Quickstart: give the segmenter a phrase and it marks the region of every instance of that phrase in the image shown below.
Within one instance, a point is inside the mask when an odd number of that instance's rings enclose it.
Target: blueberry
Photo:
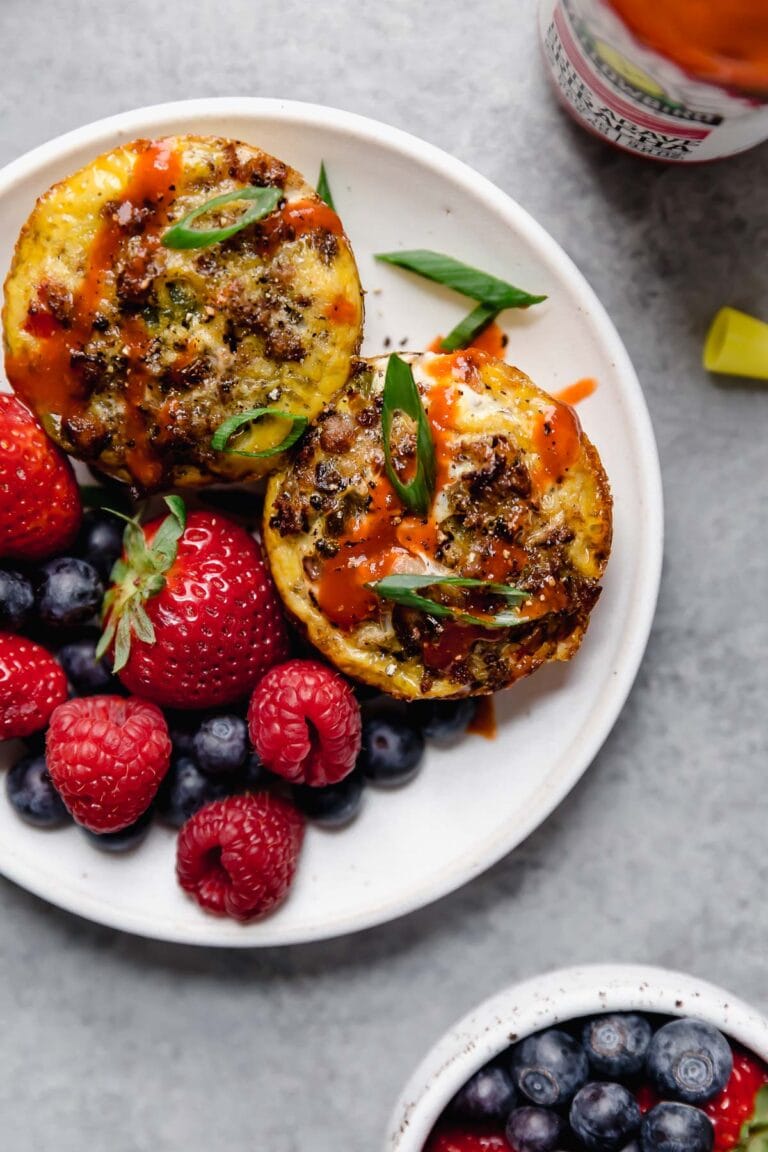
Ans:
[[[644,1116],[641,1125],[641,1144],[642,1152],[711,1152],[714,1144],[714,1128],[708,1117],[700,1110],[690,1105],[672,1102],[665,1102],[657,1105]]]
[[[115,562],[122,554],[125,523],[106,509],[92,509],[85,512],[76,548],[79,554],[95,568],[102,580],[107,581]]]
[[[267,773],[257,753],[252,749],[248,754],[244,765],[239,774],[241,785],[245,790],[252,791],[260,790],[264,788],[267,780]]]
[[[20,817],[30,824],[40,828],[52,828],[59,827],[69,822],[71,818],[48,773],[44,755],[27,755],[18,760],[9,771],[6,778],[6,789],[9,801]]]
[[[109,853],[121,853],[130,851],[139,846],[146,837],[151,825],[153,816],[152,809],[149,809],[135,822],[129,826],[118,831],[107,833],[95,833],[87,829],[82,829],[89,842],[100,850]]]
[[[199,719],[195,713],[172,712],[168,710],[166,717],[174,753],[177,756],[191,757],[194,753],[194,737],[199,725]]]
[[[507,1070],[497,1064],[484,1067],[471,1077],[454,1097],[449,1106],[452,1114],[460,1119],[491,1121],[505,1121],[516,1102],[516,1092],[510,1075]]]
[[[220,715],[204,720],[193,739],[193,753],[200,768],[205,772],[215,775],[235,772],[244,764],[248,750],[248,736],[246,723],[241,717],[234,715]]]
[[[15,632],[22,630],[29,619],[34,605],[34,592],[31,582],[22,574],[14,570],[0,569],[0,630]]]
[[[409,714],[427,739],[440,743],[449,743],[464,732],[476,713],[477,707],[476,699],[468,697],[458,700],[429,700],[421,701],[409,706]]]
[[[363,789],[363,779],[359,772],[353,772],[338,783],[325,787],[293,786],[292,797],[297,807],[313,822],[328,828],[336,828],[346,826],[355,818],[361,805]]]
[[[362,745],[357,764],[367,780],[380,787],[396,787],[411,781],[419,771],[424,753],[424,738],[421,732],[409,722],[403,710],[381,711],[363,718],[362,729]]]
[[[41,568],[37,596],[37,609],[41,622],[51,627],[60,628],[74,627],[91,619],[100,609],[104,591],[98,572],[86,561],[72,557],[63,557],[50,561]]]
[[[648,1050],[646,1064],[648,1075],[660,1095],[691,1104],[701,1104],[711,1099],[725,1087],[732,1073],[733,1059],[730,1047],[724,1036],[714,1027],[701,1021],[685,1018],[672,1021],[659,1029],[652,1039]]]
[[[551,1029],[528,1037],[515,1047],[512,1054],[512,1074],[518,1089],[535,1104],[542,1106],[557,1106],[567,1103],[586,1082],[588,1077],[588,1061],[585,1053],[579,1044],[568,1034],[557,1029]]]
[[[564,1131],[563,1121],[557,1113],[538,1107],[525,1106],[513,1110],[509,1115],[506,1126],[506,1137],[511,1146],[518,1152],[553,1152],[557,1149]]]
[[[113,694],[121,690],[119,682],[111,674],[109,657],[104,657],[100,660],[96,658],[95,651],[99,636],[95,634],[69,643],[61,647],[57,653],[57,660],[63,669],[72,688],[77,696],[85,696],[103,694]]]
[[[653,1031],[648,1020],[637,1014],[623,1013],[599,1017],[589,1021],[583,1028],[582,1043],[593,1071],[602,1076],[620,1079],[636,1075],[642,1070]]]
[[[161,785],[157,799],[157,812],[163,822],[175,828],[181,828],[183,824],[205,805],[215,800],[221,799],[230,794],[231,790],[224,779],[214,779],[204,774],[192,759],[185,757],[180,757],[173,762]]]
[[[621,1084],[609,1082],[587,1084],[579,1090],[572,1101],[569,1115],[571,1128],[588,1152],[619,1152],[639,1129],[641,1118],[639,1106],[634,1096]]]

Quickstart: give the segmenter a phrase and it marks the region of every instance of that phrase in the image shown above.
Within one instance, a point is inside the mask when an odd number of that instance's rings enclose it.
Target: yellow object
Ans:
[[[717,313],[709,330],[705,343],[703,357],[704,366],[707,371],[768,380],[768,324],[737,310],[725,307]]]

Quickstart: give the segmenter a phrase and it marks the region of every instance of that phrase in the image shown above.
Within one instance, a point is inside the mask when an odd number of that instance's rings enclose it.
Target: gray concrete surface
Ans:
[[[403,922],[324,945],[250,955],[210,953],[148,943],[85,924],[0,881],[0,1146],[18,1152],[46,1150],[330,1152],[378,1149],[390,1106],[412,1066],[446,1024],[504,982],[557,964],[614,958],[677,965],[723,983],[768,1010],[766,888],[766,546],[765,489],[768,393],[743,383],[708,379],[698,364],[708,318],[725,302],[768,316],[768,149],[701,171],[654,167],[606,150],[564,121],[549,98],[536,50],[533,0],[478,0],[468,7],[431,0],[393,0],[377,5],[324,0],[130,1],[0,0],[0,162],[93,118],[151,102],[202,95],[278,95],[318,101],[376,116],[422,135],[479,168],[536,215],[585,271],[622,332],[646,390],[663,462],[668,518],[666,565],[655,631],[634,693],[596,763],[559,811],[520,850],[464,890]]]

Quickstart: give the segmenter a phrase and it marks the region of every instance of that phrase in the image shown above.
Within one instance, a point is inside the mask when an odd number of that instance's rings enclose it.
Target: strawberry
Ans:
[[[288,655],[287,631],[278,601],[256,541],[243,528],[216,512],[194,511],[187,517],[184,502],[176,496],[165,498],[171,514],[142,526],[129,520],[124,535],[124,553],[113,569],[113,583],[104,600],[104,632],[96,654],[114,649],[114,670],[130,692],[153,700],[165,708],[198,709],[233,703],[247,696],[265,671]]]
[[[148,809],[169,766],[171,753],[171,743],[165,718],[157,706],[147,701],[116,696],[94,696],[70,700],[56,708],[51,718],[46,740],[46,760],[49,774],[64,803],[77,822],[93,833],[114,833],[130,826]]]
[[[68,459],[48,438],[40,425],[15,397],[0,393],[0,558],[25,561],[41,560],[66,550],[76,537],[80,526],[82,510],[78,485]]]
[[[452,1127],[434,1131],[425,1148],[425,1152],[510,1152],[511,1147],[502,1132],[487,1131],[478,1127],[469,1128],[459,1127]]]
[[[724,1152],[741,1147],[742,1129],[747,1125],[749,1138],[754,1139],[759,1133],[767,1143],[761,1145],[755,1140],[754,1149],[768,1148],[768,1087],[768,1068],[758,1059],[744,1051],[735,1050],[733,1056],[733,1069],[728,1083],[721,1093],[703,1107],[715,1127],[714,1152]],[[754,1146],[747,1140],[743,1140],[744,1145]]]
[[[0,633],[0,740],[26,737],[44,728],[55,708],[67,699],[67,684],[64,671],[46,650],[29,639],[14,635]]]

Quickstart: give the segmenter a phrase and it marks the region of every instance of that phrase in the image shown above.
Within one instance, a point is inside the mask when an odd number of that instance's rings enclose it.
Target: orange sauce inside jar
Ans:
[[[763,0],[666,0],[662,3],[653,3],[648,0],[609,0],[613,8],[637,38],[698,79],[768,98],[768,4]]]
[[[105,297],[110,294],[116,257],[127,233],[121,223],[128,223],[134,210],[153,209],[144,223],[141,260],[146,267],[159,243],[159,236],[165,222],[163,202],[170,198],[180,170],[180,159],[168,141],[160,140],[142,143],[132,173],[119,201],[112,205],[91,247],[86,271],[73,303],[73,320],[66,328],[39,304],[31,306],[25,328],[41,340],[31,359],[22,353],[6,357],[6,372],[15,391],[33,407],[39,405],[63,420],[72,419],[85,410],[87,398],[78,384],[71,360],[91,339],[94,322]],[[158,481],[160,468],[149,451],[144,423],[139,407],[145,395],[147,379],[142,363],[148,340],[145,324],[137,317],[123,320],[124,353],[128,362],[124,403],[129,439],[135,441],[128,454],[128,461],[137,479],[148,488]]]

